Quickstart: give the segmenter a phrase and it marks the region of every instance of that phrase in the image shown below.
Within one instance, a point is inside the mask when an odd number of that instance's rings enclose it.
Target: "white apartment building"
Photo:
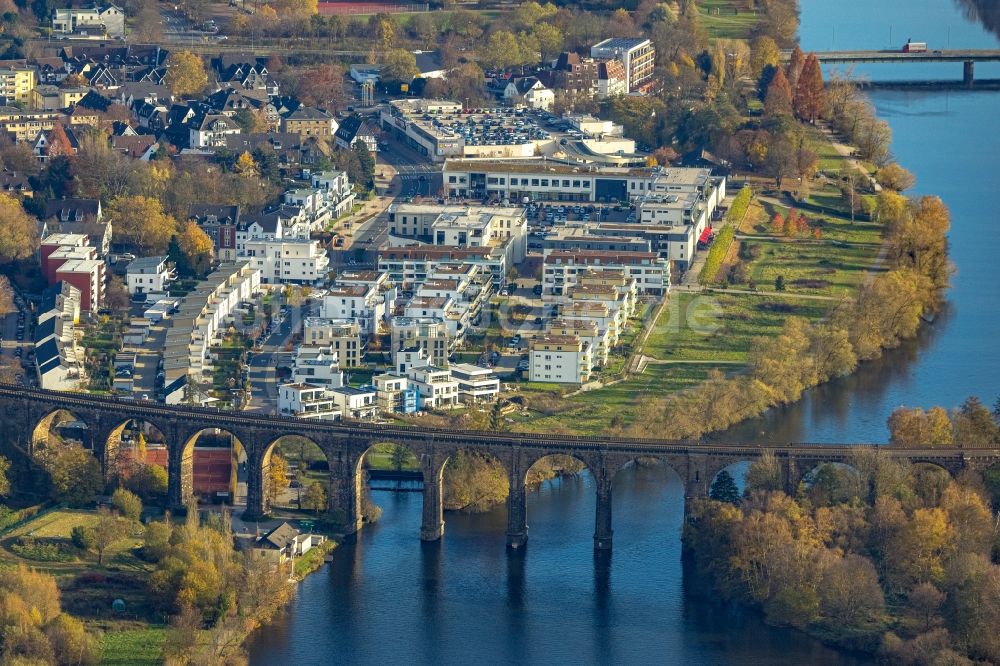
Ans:
[[[261,277],[259,271],[248,262],[222,264],[181,301],[168,321],[168,327],[163,357],[165,378],[165,384],[170,385],[185,376],[197,382],[212,370],[210,348],[232,320],[233,313],[240,304],[250,301],[260,293]],[[178,404],[185,398],[179,391],[167,396],[168,404]]]
[[[319,286],[325,284],[329,268],[329,259],[325,249],[319,241],[303,240],[252,240],[246,242],[244,254],[260,272],[262,281],[266,284],[293,284]]]
[[[597,368],[606,366],[612,346],[610,327],[601,328],[597,321],[589,319],[566,319],[558,318],[546,322],[545,331],[546,336],[567,337],[576,337],[590,344],[593,367]]]
[[[330,346],[300,344],[297,348],[292,368],[292,383],[301,384],[308,384],[322,387],[327,389],[338,388],[344,385],[343,373],[340,369],[338,355]]]
[[[670,282],[670,266],[667,260],[652,252],[614,252],[558,250],[546,250],[544,256],[543,293],[549,295],[565,295],[569,287],[576,285],[578,275],[590,269],[609,269],[621,271],[626,277],[635,280],[637,293],[649,295],[664,295],[669,292]]]
[[[417,239],[435,246],[470,248],[492,247],[503,249],[507,266],[515,265],[523,261],[526,253],[528,228],[526,209],[522,206],[462,206],[423,204],[395,204],[389,208],[389,235],[409,239]],[[395,245],[406,245],[409,241],[396,240]]]
[[[406,373],[410,383],[418,389],[422,407],[438,409],[456,407],[459,403],[459,382],[453,379],[449,370],[431,365],[425,365],[409,368]]]
[[[139,257],[130,262],[126,270],[126,284],[129,294],[150,293],[164,293],[168,284],[175,279],[176,275],[172,268],[168,264],[166,256]]]
[[[121,8],[111,5],[101,7],[95,6],[88,8],[58,8],[54,10],[52,21],[52,28],[55,33],[65,35],[80,33],[101,37],[106,36],[112,38],[125,37],[125,13]]]
[[[379,327],[385,320],[389,312],[384,293],[374,284],[363,285],[359,284],[334,285],[324,294],[321,309],[321,317],[329,319],[351,319],[358,323],[362,335],[367,337],[377,334]]]
[[[340,409],[345,417],[349,417],[357,419],[367,419],[374,418],[379,412],[376,389],[372,386],[360,387],[343,386],[328,391],[335,403]]]
[[[550,336],[546,335],[530,340],[529,379],[534,382],[542,382],[583,384],[590,380],[593,368],[590,344],[574,336]]]
[[[80,291],[70,284],[63,281],[57,291],[47,296],[40,305],[38,319],[34,331],[34,359],[38,384],[42,389],[61,390],[77,390],[86,376],[84,368],[85,349],[77,345],[75,325],[79,320],[81,308]]]
[[[451,376],[458,384],[459,400],[463,403],[472,403],[490,401],[496,398],[500,391],[500,382],[491,369],[469,364],[461,363],[451,365],[449,369]]]
[[[311,174],[311,186],[324,193],[326,205],[332,217],[337,218],[351,211],[355,200],[355,192],[346,172],[337,170],[328,170]]]
[[[342,412],[333,397],[325,387],[301,383],[290,383],[279,386],[278,395],[278,414],[302,418],[329,421],[339,420],[342,416]]]

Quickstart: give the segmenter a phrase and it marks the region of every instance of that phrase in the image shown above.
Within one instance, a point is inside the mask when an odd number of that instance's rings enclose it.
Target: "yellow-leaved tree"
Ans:
[[[35,220],[25,212],[20,202],[16,199],[7,195],[0,194],[0,262],[17,261],[31,256],[37,248],[39,243],[37,224]]]
[[[167,84],[174,95],[185,96],[201,92],[208,84],[208,76],[203,62],[200,56],[189,51],[180,51],[170,55],[166,63],[168,68],[166,79]]]
[[[113,236],[116,242],[125,242],[134,246],[143,253],[165,253],[171,238],[177,233],[177,221],[165,212],[159,200],[140,195],[118,197],[109,205],[109,218],[111,222]]]

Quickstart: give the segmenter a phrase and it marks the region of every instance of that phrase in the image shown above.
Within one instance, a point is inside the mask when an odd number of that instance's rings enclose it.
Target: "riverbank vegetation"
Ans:
[[[695,501],[684,529],[684,547],[698,569],[723,597],[759,607],[769,623],[801,629],[839,646],[876,653],[889,664],[994,663],[1000,661],[1000,605],[1000,535],[995,516],[1000,503],[1000,466],[980,475],[967,470],[954,480],[942,468],[893,460],[874,449],[860,449],[848,465],[824,464],[809,472],[791,497],[783,492],[780,466],[774,456],[765,456],[751,466],[742,498],[720,477],[713,486],[711,499]],[[962,408],[944,417],[953,432],[999,443],[997,417],[972,398]],[[911,432],[896,425],[896,433]]]

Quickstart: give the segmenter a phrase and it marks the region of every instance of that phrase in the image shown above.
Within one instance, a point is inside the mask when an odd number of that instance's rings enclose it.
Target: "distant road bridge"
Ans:
[[[930,49],[924,52],[905,52],[898,50],[858,50],[836,51],[813,51],[822,64],[885,63],[917,63],[940,62],[963,62],[963,84],[970,87],[974,84],[974,63],[979,62],[1000,62],[1000,49],[954,49],[940,50]],[[782,51],[783,59],[787,61],[790,57],[790,51]]]
[[[101,464],[107,481],[113,480],[115,463],[125,429],[137,421],[158,430],[167,449],[168,501],[171,507],[183,507],[193,496],[193,448],[203,431],[226,432],[239,442],[247,458],[247,515],[262,516],[270,510],[266,481],[272,452],[281,437],[298,436],[317,444],[329,464],[329,509],[351,534],[363,524],[361,505],[365,456],[376,443],[394,443],[408,448],[419,462],[423,481],[422,540],[438,540],[443,534],[443,472],[448,460],[462,449],[490,455],[504,467],[509,481],[507,544],[512,548],[524,547],[527,539],[526,475],[534,462],[554,454],[571,456],[582,462],[594,477],[597,496],[594,542],[596,550],[612,547],[612,489],[616,473],[637,459],[654,459],[671,467],[684,485],[686,499],[705,497],[718,473],[734,463],[755,461],[764,451],[772,451],[779,462],[784,486],[792,494],[803,478],[818,465],[827,462],[850,464],[863,444],[823,445],[771,443],[760,445],[723,444],[634,438],[453,430],[355,422],[334,422],[128,400],[78,393],[50,391],[0,384],[0,453],[16,452],[30,471],[34,454],[49,443],[49,434],[63,419],[86,431],[85,442]],[[881,447],[879,455],[940,467],[954,475],[967,468],[982,471],[1000,462],[1000,448],[913,449]]]

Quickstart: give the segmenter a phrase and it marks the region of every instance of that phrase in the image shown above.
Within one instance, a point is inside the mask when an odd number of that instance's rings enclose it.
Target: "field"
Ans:
[[[104,631],[101,641],[102,651],[101,666],[157,666],[163,663],[162,648],[166,630],[162,627],[147,627],[141,628]]]
[[[734,0],[699,0],[697,4],[701,13],[700,22],[709,36],[713,38],[747,39],[757,22],[757,16],[754,11],[745,9],[747,3]]]

